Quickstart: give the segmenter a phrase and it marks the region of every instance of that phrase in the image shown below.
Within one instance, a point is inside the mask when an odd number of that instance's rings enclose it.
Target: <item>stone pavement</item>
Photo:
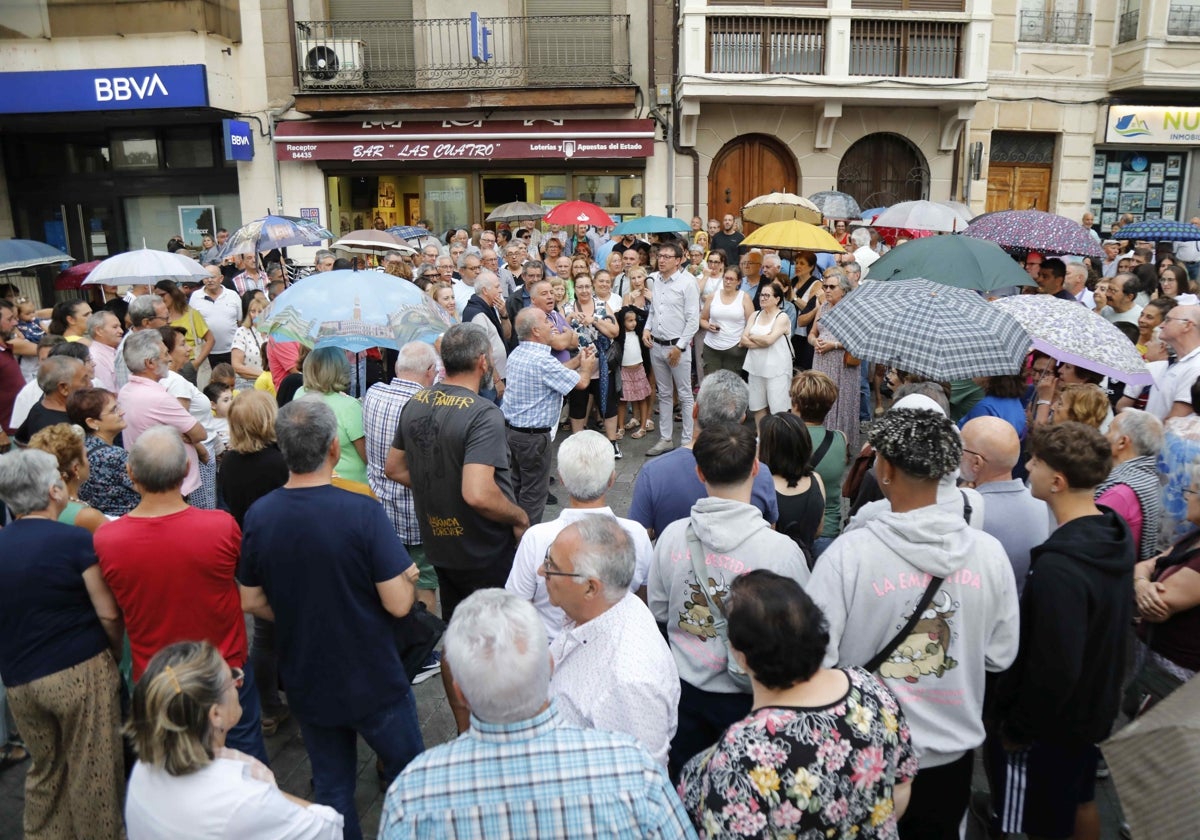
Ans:
[[[311,795],[309,762],[295,720],[288,720],[266,744],[280,788],[305,799]],[[430,747],[451,740],[455,735],[455,728],[440,678],[435,676],[415,688],[420,724],[426,747]],[[356,799],[365,838],[372,838],[377,833],[383,799],[376,777],[374,753],[360,740],[358,782]],[[617,462],[617,476],[609,497],[610,504],[620,516],[628,511],[637,472],[645,460],[642,454],[659,439],[656,431],[637,441],[626,438],[621,444],[626,457]],[[22,837],[23,783],[29,763],[0,772],[0,840],[15,840]],[[1111,780],[1097,783],[1097,793],[1104,824],[1103,840],[1117,840],[1121,820],[1119,804]],[[985,836],[977,821],[968,818],[967,840],[984,840]],[[973,785],[977,792],[987,790],[978,760]],[[547,507],[545,521],[554,518],[561,509],[561,505]],[[557,481],[551,488],[565,504],[566,498]]]

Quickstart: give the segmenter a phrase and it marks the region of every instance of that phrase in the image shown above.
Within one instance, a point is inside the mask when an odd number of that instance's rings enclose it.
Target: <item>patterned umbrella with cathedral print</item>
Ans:
[[[277,297],[262,318],[260,330],[281,339],[299,341],[309,347],[339,347],[355,353],[374,347],[399,348],[410,341],[419,340],[431,343],[447,328],[431,298],[409,281],[377,271],[336,270],[311,275],[299,281]]]

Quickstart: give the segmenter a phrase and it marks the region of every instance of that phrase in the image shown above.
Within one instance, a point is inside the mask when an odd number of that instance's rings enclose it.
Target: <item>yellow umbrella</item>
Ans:
[[[820,209],[808,199],[794,194],[783,192],[774,192],[753,199],[744,206],[741,214],[744,220],[760,225],[765,225],[779,221],[796,220],[816,225],[822,223],[822,215]]]
[[[792,220],[777,222],[765,225],[747,236],[740,245],[751,247],[763,247],[780,250],[803,250],[828,253],[842,253],[846,251],[829,232],[820,227],[800,221]]]

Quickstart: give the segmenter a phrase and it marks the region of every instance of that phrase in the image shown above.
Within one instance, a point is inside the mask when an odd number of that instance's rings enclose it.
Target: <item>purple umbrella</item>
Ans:
[[[977,218],[963,231],[963,235],[994,242],[1009,252],[1037,251],[1047,255],[1069,255],[1103,257],[1103,251],[1089,231],[1076,221],[1058,215],[1036,210],[999,211]]]

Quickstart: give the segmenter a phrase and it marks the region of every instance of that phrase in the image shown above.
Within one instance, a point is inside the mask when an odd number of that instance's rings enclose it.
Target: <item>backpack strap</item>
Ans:
[[[929,583],[920,600],[902,629],[863,667],[868,671],[873,673],[878,671],[879,667],[887,660],[896,649],[909,635],[922,614],[929,606],[937,590],[945,580],[941,577],[933,577]]]

